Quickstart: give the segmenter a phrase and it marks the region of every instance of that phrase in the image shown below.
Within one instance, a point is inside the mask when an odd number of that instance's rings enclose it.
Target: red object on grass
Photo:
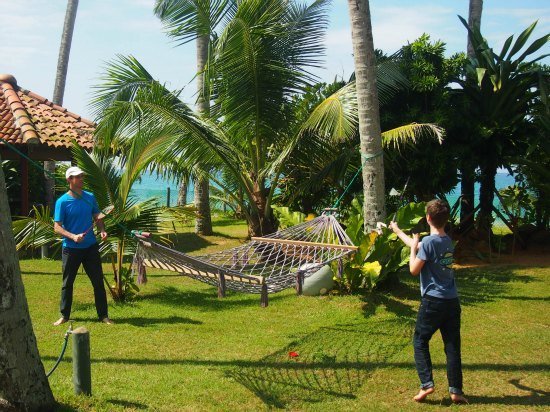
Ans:
[[[290,356],[288,357],[294,358],[299,356],[300,355],[296,352],[292,351],[290,351],[288,355]]]

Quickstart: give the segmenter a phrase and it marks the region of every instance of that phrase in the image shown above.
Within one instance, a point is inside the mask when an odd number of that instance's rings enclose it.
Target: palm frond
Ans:
[[[416,143],[418,139],[423,137],[436,139],[441,144],[443,141],[445,134],[445,130],[441,127],[437,125],[429,123],[424,123],[420,124],[416,123],[412,123],[407,125],[402,126],[383,132],[382,137],[383,146],[388,147],[393,147],[398,149],[407,144]]]

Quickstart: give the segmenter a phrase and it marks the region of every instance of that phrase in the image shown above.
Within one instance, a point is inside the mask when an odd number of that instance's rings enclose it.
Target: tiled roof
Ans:
[[[59,148],[68,149],[72,147],[72,143],[75,139],[81,147],[91,149],[93,145],[93,132],[95,127],[94,123],[68,111],[67,109],[53,103],[45,98],[18,86],[12,75],[0,75],[0,147],[3,139],[14,145],[21,145],[34,144],[43,145],[49,148]]]

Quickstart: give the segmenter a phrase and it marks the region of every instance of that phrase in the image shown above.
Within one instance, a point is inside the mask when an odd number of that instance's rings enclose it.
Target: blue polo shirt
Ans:
[[[57,200],[55,206],[54,221],[60,223],[65,230],[71,233],[76,234],[84,233],[93,223],[93,215],[101,213],[93,194],[89,192],[83,191],[81,197],[76,198],[66,193]],[[93,230],[89,230],[81,242],[77,243],[70,239],[63,237],[63,247],[76,248],[88,248],[97,242]]]
[[[454,273],[452,268],[454,248],[452,241],[449,236],[430,235],[423,238],[416,257],[426,262],[420,272],[420,282],[421,296],[427,295],[444,299],[452,299],[458,297],[458,293],[455,281]]]

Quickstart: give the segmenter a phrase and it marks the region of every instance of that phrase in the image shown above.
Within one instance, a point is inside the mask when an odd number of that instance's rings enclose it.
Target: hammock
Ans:
[[[172,271],[218,287],[218,296],[224,296],[226,288],[237,291],[261,294],[261,303],[263,307],[267,306],[267,293],[273,293],[294,286],[300,295],[304,279],[316,272],[325,265],[335,260],[341,259],[357,249],[332,214],[324,214],[312,220],[263,237],[252,237],[251,241],[244,245],[202,256],[191,256],[155,242],[142,235],[136,235],[138,245],[134,259],[134,268],[138,273],[138,282],[145,280],[145,266]]]

